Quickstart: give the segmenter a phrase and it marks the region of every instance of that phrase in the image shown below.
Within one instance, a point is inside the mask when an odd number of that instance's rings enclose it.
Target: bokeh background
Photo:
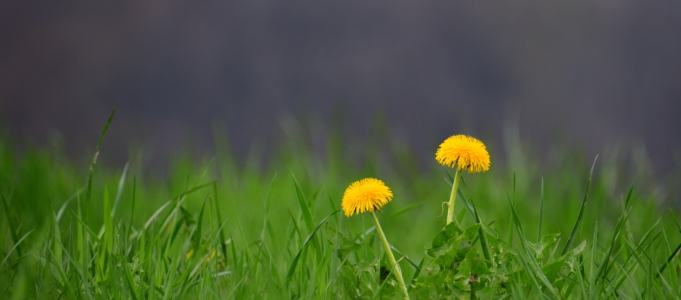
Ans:
[[[675,169],[681,159],[681,1],[354,1],[184,1],[125,0],[104,2],[0,1],[0,125],[16,144],[46,145],[57,139],[76,157],[93,149],[102,127],[115,104],[120,107],[104,147],[108,157],[125,161],[131,146],[149,149],[155,159],[163,160],[189,143],[210,153],[216,126],[221,127],[238,155],[248,152],[255,140],[267,149],[281,140],[291,119],[324,133],[333,117],[339,118],[349,141],[361,143],[375,119],[380,117],[387,127],[419,152],[431,153],[440,141],[451,134],[464,133],[495,141],[510,129],[545,153],[558,143],[580,146],[591,156],[612,145],[640,145],[650,157],[658,175]]]

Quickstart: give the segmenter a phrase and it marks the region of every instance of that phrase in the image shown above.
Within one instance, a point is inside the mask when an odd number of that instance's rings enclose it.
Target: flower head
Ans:
[[[342,205],[345,215],[349,217],[356,213],[358,214],[367,212],[380,211],[380,208],[392,200],[393,195],[390,189],[380,180],[372,178],[366,178],[351,184],[345,191],[342,201]]]
[[[489,171],[490,161],[490,156],[484,144],[480,141],[472,137],[463,135],[455,135],[446,139],[440,146],[436,153],[436,160],[441,164],[452,168],[456,167],[460,170],[466,170],[470,173]]]

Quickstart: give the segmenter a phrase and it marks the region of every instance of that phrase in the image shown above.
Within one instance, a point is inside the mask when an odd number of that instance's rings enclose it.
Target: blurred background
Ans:
[[[638,145],[652,160],[657,175],[675,170],[681,160],[681,1],[501,1],[480,3],[461,1],[183,1],[126,0],[97,2],[7,1],[0,2],[0,125],[17,145],[47,145],[58,142],[74,157],[90,156],[111,109],[120,106],[104,146],[107,157],[124,163],[132,146],[143,148],[157,161],[183,150],[188,143],[201,152],[210,152],[219,126],[238,155],[245,155],[256,141],[265,151],[283,139],[290,124],[298,124],[323,137],[334,117],[349,143],[363,143],[376,119],[418,152],[430,156],[445,137],[459,133],[477,136],[493,147],[501,147],[503,135],[511,131],[543,153],[550,153],[555,145],[577,145],[591,158],[611,145]]]

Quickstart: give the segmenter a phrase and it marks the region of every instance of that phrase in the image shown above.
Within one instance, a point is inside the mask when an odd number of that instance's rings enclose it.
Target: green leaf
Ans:
[[[432,248],[438,248],[443,246],[449,242],[450,240],[459,235],[463,232],[454,221],[440,231],[435,237],[432,242]]]
[[[358,278],[355,273],[355,269],[354,266],[342,265],[338,272],[338,280],[342,285],[346,294],[342,298],[354,299],[358,298],[360,294]]]
[[[583,252],[585,250],[586,246],[586,240],[584,240],[577,246],[572,250],[572,254],[576,256],[577,256]]]
[[[479,275],[492,274],[492,273],[487,266],[487,262],[483,259],[480,258],[480,254],[478,253],[477,248],[471,248],[466,254],[464,259],[461,261],[456,277],[470,277],[475,275]]]
[[[312,231],[307,237],[298,253],[294,258],[292,262],[289,267],[289,269],[287,273],[287,281],[290,281],[293,274],[295,270],[301,255],[308,244],[311,241],[315,234],[319,229],[326,221],[329,218],[335,214],[341,211],[340,209],[333,212],[323,219]]]
[[[479,230],[481,225],[478,223],[473,225],[472,225],[464,230],[464,236],[466,236],[471,241],[479,237]]]
[[[547,264],[541,267],[542,273],[544,273],[550,282],[554,282],[557,278],[563,267],[566,266],[565,261],[568,256],[563,256],[557,260]]]
[[[342,260],[352,253],[356,251],[361,248],[361,244],[353,241],[348,238],[341,233],[335,228],[328,224],[324,227],[324,235],[329,242],[336,248],[339,258]]]
[[[299,205],[303,214],[303,219],[309,232],[312,231],[314,227],[314,223],[310,208],[301,187],[292,171],[289,168],[289,171],[293,179]]]
[[[558,237],[560,236],[560,233],[550,234],[544,235],[538,243],[533,243],[528,241],[527,243],[529,247],[534,253],[537,259],[541,259],[546,256],[544,252],[548,249],[550,250],[551,246],[555,244],[559,241]]]
[[[92,161],[90,165],[87,186],[86,202],[89,204],[91,200],[92,185],[94,170],[95,165],[96,165],[100,150],[103,140],[114,117],[118,106],[115,106],[110,115],[100,135],[99,139]]]
[[[104,207],[103,211],[104,215],[105,240],[106,250],[110,255],[113,248],[113,243],[114,231],[112,215],[111,206],[109,197],[108,186],[105,186],[103,201],[104,203]]]
[[[582,221],[584,210],[586,206],[588,200],[589,192],[591,186],[594,168],[598,158],[598,155],[596,155],[590,171],[589,176],[587,183],[586,189],[577,219],[574,225],[570,235],[564,249],[562,253],[566,254],[570,248],[573,242],[576,235],[578,229]]]
[[[477,299],[507,299],[508,295],[509,294],[502,292],[505,290],[503,289],[495,288],[488,286],[486,286],[475,292]]]
[[[449,240],[442,245],[436,248],[431,248],[426,250],[427,254],[431,257],[436,259],[450,252],[451,259],[455,255],[459,248],[462,241],[466,238],[462,235],[458,235],[456,238]]]

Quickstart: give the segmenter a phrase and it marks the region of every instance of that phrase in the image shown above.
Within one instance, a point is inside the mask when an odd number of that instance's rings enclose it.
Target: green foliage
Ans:
[[[342,193],[349,183],[365,177],[380,177],[394,191],[395,200],[382,208],[381,223],[407,281],[412,299],[515,299],[678,298],[681,293],[678,252],[681,247],[681,226],[673,210],[663,210],[666,188],[644,171],[628,170],[624,154],[604,153],[595,165],[575,149],[562,149],[557,165],[540,165],[522,143],[512,139],[506,142],[508,158],[492,151],[493,168],[485,173],[466,175],[459,191],[455,223],[444,226],[441,203],[448,199],[450,188],[442,178],[446,170],[435,163],[420,169],[414,152],[378,125],[369,145],[347,144],[341,135],[329,135],[327,154],[321,155],[312,146],[305,129],[291,122],[287,144],[279,148],[268,164],[263,164],[262,152],[254,146],[247,161],[239,163],[225,144],[218,143],[218,153],[214,159],[198,160],[182,155],[172,162],[166,175],[156,178],[135,161],[122,167],[102,166],[95,158],[73,163],[53,149],[32,149],[18,154],[6,140],[0,140],[0,288],[7,299],[45,298],[210,299],[255,298],[294,299],[394,299],[402,294],[369,216],[344,217],[339,211]],[[106,139],[100,139],[95,156],[106,156]]]

